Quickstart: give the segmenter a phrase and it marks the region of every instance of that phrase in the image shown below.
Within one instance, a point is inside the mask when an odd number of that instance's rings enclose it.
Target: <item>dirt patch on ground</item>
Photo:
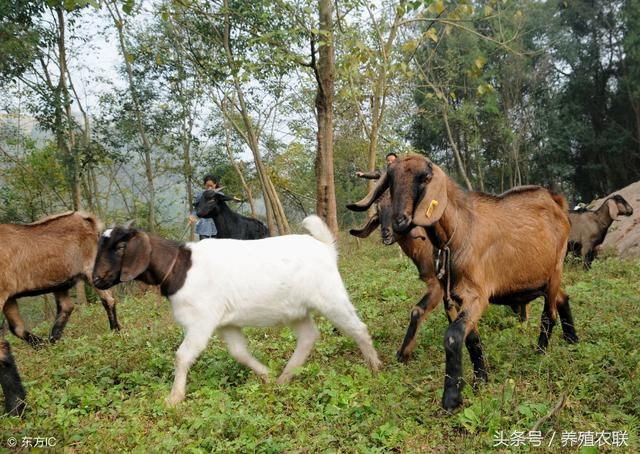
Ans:
[[[609,195],[620,194],[634,208],[634,214],[628,217],[622,216],[613,222],[609,229],[606,237],[600,248],[606,253],[611,253],[623,258],[633,258],[640,257],[640,181],[639,181]],[[606,198],[595,200],[590,204],[588,209],[594,209],[599,207]]]

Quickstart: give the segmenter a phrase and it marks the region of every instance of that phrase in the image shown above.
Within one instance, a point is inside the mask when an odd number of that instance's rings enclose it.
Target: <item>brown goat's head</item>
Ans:
[[[441,217],[448,203],[447,194],[447,176],[439,167],[423,156],[417,155],[408,155],[400,158],[390,165],[371,192],[360,202],[348,205],[349,209],[356,211],[365,211],[388,188],[390,189],[392,205],[392,225],[394,231],[401,234],[405,233],[413,226],[427,227],[436,223]]]
[[[351,229],[349,234],[362,238],[368,237],[379,225],[383,244],[388,245],[393,244],[396,240],[392,227],[392,212],[391,199],[388,191],[385,191],[376,204],[376,213],[368,221],[366,225],[358,229]]]
[[[218,212],[223,203],[234,199],[216,190],[212,189],[203,192],[198,202],[195,207],[197,216],[201,218],[209,218],[213,217],[213,214]]]
[[[616,219],[617,216],[631,216],[634,211],[632,206],[620,195],[616,194],[608,199],[605,203],[607,203],[609,208],[610,214],[612,219]]]
[[[97,289],[107,289],[119,283],[133,280],[145,271],[149,266],[151,255],[151,245],[148,235],[144,232],[137,229],[124,227],[115,227],[104,232],[99,241],[97,254],[93,272],[93,283]]]

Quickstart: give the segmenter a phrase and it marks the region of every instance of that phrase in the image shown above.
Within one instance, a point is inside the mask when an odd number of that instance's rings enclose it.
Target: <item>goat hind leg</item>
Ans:
[[[569,302],[569,296],[564,291],[560,290],[558,296],[558,301],[557,306],[563,332],[563,338],[569,343],[573,344],[579,342],[576,332]]]
[[[230,354],[237,362],[251,368],[264,382],[268,382],[269,374],[268,368],[258,360],[249,352],[246,338],[240,328],[236,327],[228,326],[229,327],[219,328],[218,332],[223,338]]]
[[[6,302],[3,308],[3,311],[9,326],[10,331],[17,337],[25,341],[34,348],[38,349],[44,345],[45,341],[41,338],[27,331],[23,320],[19,311],[16,299],[10,298]]]
[[[366,325],[360,320],[345,291],[344,294],[339,301],[328,308],[318,304],[319,311],[340,330],[344,334],[355,340],[359,347],[366,361],[368,366],[372,371],[377,372],[381,363],[374,347]]]
[[[312,318],[310,316],[299,321],[292,325],[297,337],[297,344],[295,350],[282,373],[277,380],[277,384],[284,384],[290,381],[296,368],[300,367],[304,364],[314,345],[320,336],[320,333]]]
[[[49,339],[52,344],[59,340],[72,312],[74,309],[74,304],[67,290],[54,292],[56,302],[57,312],[56,319],[52,328]]]

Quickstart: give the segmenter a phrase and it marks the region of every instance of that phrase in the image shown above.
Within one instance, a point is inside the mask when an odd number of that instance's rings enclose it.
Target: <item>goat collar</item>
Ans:
[[[448,310],[451,305],[452,300],[451,295],[451,252],[449,246],[457,230],[457,216],[456,218],[456,222],[452,233],[442,247],[436,248],[437,254],[435,261],[436,278],[440,281],[444,291],[444,296],[445,308]]]
[[[174,257],[171,263],[162,280],[159,285],[160,289],[171,273],[177,261],[178,257],[180,253],[180,249],[178,248]]]

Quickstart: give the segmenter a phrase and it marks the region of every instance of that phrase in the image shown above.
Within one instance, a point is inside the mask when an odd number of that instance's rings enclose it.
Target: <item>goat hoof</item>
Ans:
[[[479,374],[475,376],[472,384],[472,388],[475,390],[488,383],[488,375],[485,370],[484,372]]]
[[[165,400],[166,404],[170,407],[174,407],[178,404],[183,401],[185,397],[184,394],[174,393],[172,392]]]
[[[284,385],[289,384],[292,378],[290,375],[286,375],[282,374],[276,381],[276,383],[279,385]]]
[[[542,346],[538,344],[536,348],[536,353],[542,355],[546,354],[547,346]]]
[[[574,333],[565,334],[567,333],[563,334],[563,338],[566,339],[564,340],[570,344],[575,344],[579,342],[579,340],[576,334]]]
[[[46,341],[38,336],[37,336],[30,333],[26,336],[26,342],[32,347],[37,350],[44,348],[47,343]]]
[[[21,418],[24,414],[26,406],[25,402],[21,399],[17,404],[12,407],[14,408],[7,409],[7,412],[8,416]]]
[[[463,401],[462,398],[461,393],[457,392],[453,393],[445,393],[443,397],[442,406],[445,412],[449,414],[453,414],[461,406]]]
[[[377,356],[373,357],[371,357],[366,359],[366,360],[368,367],[371,371],[371,372],[376,373],[378,372],[382,363],[381,362]]]
[[[405,364],[407,364],[410,358],[411,354],[402,350],[399,350],[396,354],[396,358],[398,362]]]

